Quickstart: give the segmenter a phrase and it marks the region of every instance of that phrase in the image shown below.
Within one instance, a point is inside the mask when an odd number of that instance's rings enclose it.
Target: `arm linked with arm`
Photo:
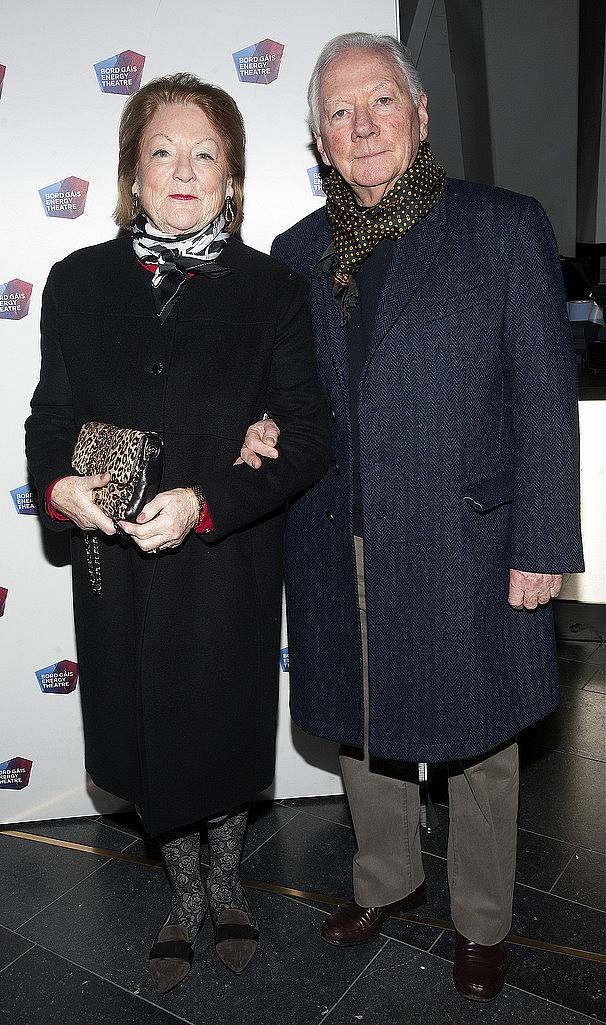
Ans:
[[[278,319],[266,397],[266,407],[280,427],[280,452],[278,460],[263,460],[262,468],[255,470],[245,464],[218,466],[211,453],[200,456],[200,464],[194,475],[204,491],[212,517],[214,530],[207,540],[213,541],[272,512],[296,494],[320,479],[328,468],[330,460],[330,445],[327,413],[317,378],[306,286],[300,278],[292,274]]]

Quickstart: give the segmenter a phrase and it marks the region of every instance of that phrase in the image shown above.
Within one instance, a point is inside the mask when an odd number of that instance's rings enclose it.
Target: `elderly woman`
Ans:
[[[150,82],[127,102],[121,119],[116,222],[127,230],[114,240],[76,252],[53,267],[44,292],[42,310],[42,368],[26,427],[28,461],[41,501],[41,518],[49,529],[71,529],[74,603],[88,772],[98,786],[136,804],[148,833],[158,837],[172,892],[171,910],[150,953],[152,975],[158,993],[175,986],[190,970],[195,940],[209,908],[218,955],[234,971],[241,972],[255,952],[258,933],[238,875],[249,801],[273,781],[281,598],[283,515],[285,501],[323,476],[329,459],[325,415],[316,380],[305,284],[280,264],[243,244],[236,234],[242,220],[245,127],[231,96],[184,73]],[[70,462],[80,426],[89,420],[159,433],[164,443],[162,488],[133,523],[114,524],[95,503],[95,493],[109,477],[75,475]],[[267,410],[281,423],[281,458],[255,470],[237,457],[248,426]],[[91,590],[85,555],[85,531],[99,531],[101,594]],[[200,869],[200,823],[207,822],[210,864],[206,883]]]

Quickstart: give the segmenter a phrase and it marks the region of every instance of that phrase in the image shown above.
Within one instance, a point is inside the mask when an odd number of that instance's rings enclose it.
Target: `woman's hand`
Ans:
[[[147,552],[155,550],[178,547],[198,522],[200,514],[199,502],[193,490],[189,488],[178,488],[160,493],[146,505],[137,518],[136,522],[119,521],[120,527],[129,535],[142,551]]]
[[[51,502],[58,512],[67,517],[83,530],[98,529],[109,536],[115,534],[116,530],[112,521],[93,500],[92,492],[106,485],[112,479],[109,473],[81,476],[67,476],[59,479],[53,487],[51,494]]]
[[[280,433],[278,426],[272,419],[265,419],[257,422],[248,427],[243,445],[239,456],[234,465],[246,463],[252,468],[259,469],[262,464],[261,456],[274,459],[278,458],[277,444]]]

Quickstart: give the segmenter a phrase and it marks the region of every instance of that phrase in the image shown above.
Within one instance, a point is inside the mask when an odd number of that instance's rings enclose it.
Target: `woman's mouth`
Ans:
[[[189,194],[172,194],[168,197],[174,200],[195,200],[197,197],[193,195]]]

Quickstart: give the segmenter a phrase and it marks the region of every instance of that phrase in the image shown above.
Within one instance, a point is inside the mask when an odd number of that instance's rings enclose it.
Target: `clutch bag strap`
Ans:
[[[101,594],[101,574],[99,544],[97,536],[95,532],[86,531],[84,541],[85,553],[90,583],[93,593],[97,595]]]

